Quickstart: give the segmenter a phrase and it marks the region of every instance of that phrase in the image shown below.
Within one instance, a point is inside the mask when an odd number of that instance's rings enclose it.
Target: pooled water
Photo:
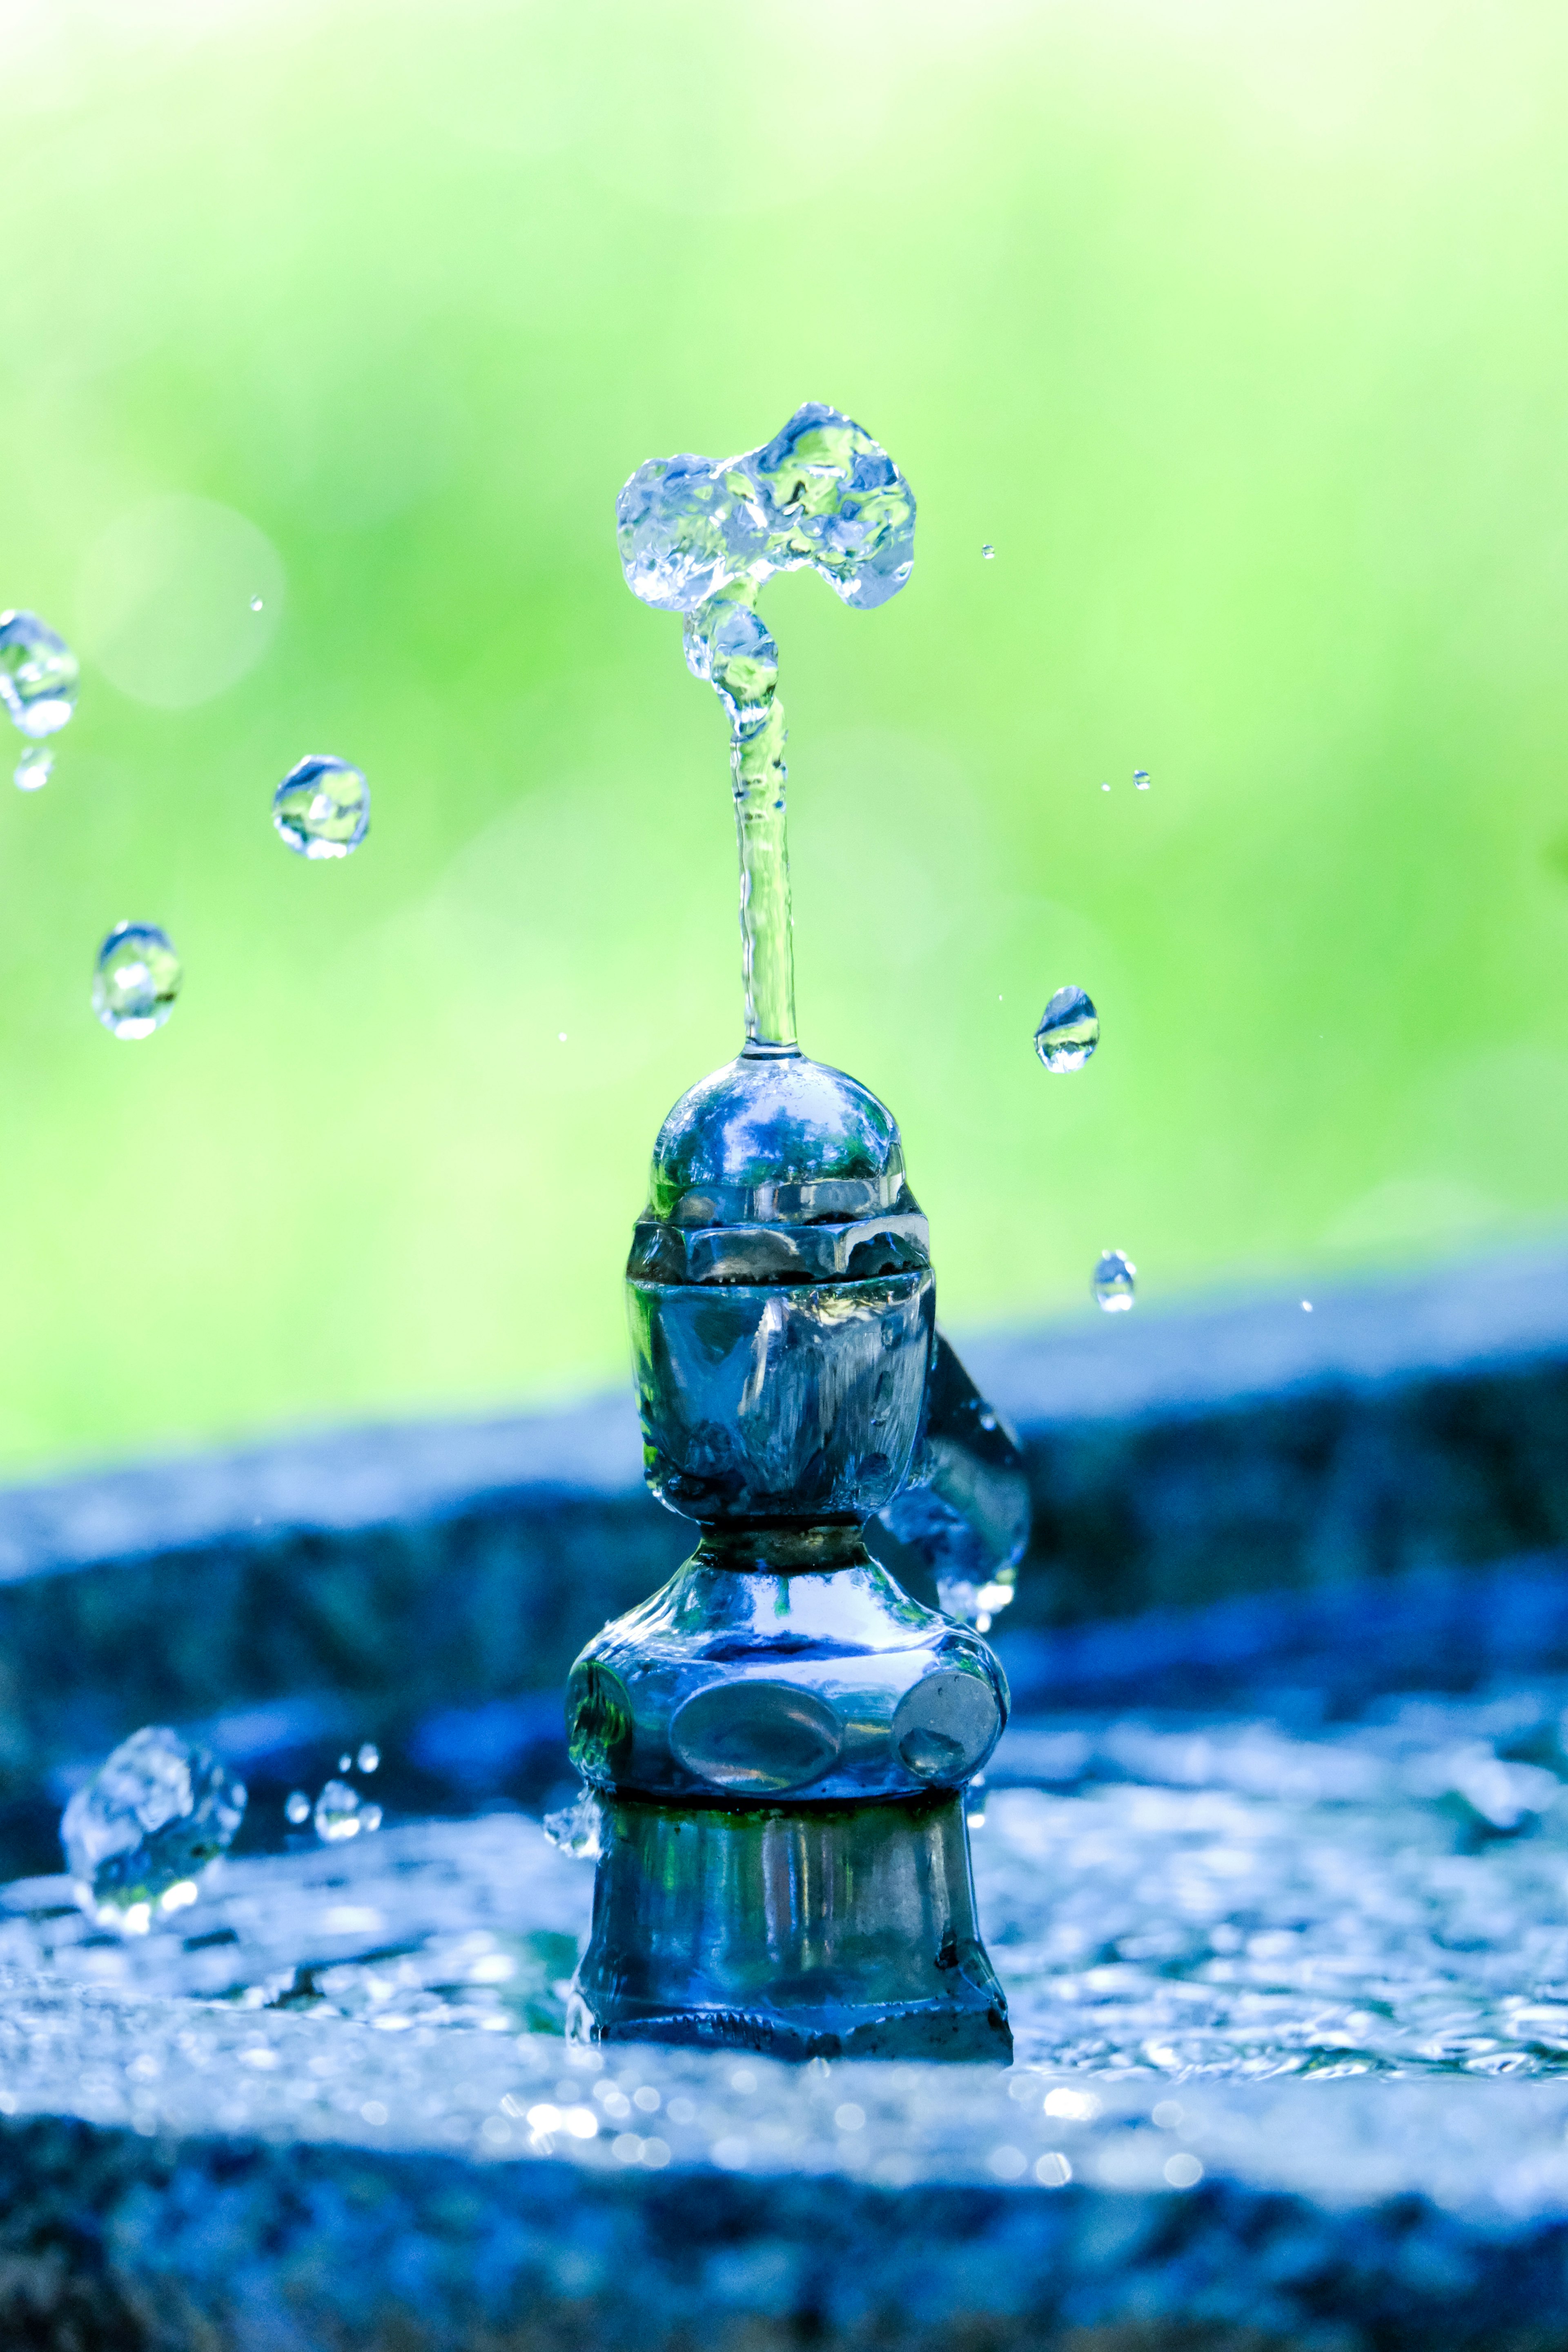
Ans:
[[[1059,988],[1049,1000],[1035,1034],[1035,1049],[1043,1066],[1052,1073],[1079,1070],[1093,1055],[1100,1040],[1100,1023],[1097,1010],[1085,990],[1073,984]]]
[[[0,694],[12,722],[26,736],[37,740],[58,731],[72,718],[79,690],[80,665],[68,645],[34,614],[12,609],[0,614]]]
[[[365,839],[370,822],[370,795],[366,779],[359,770],[342,759],[326,755],[311,755],[300,761],[277,788],[272,802],[272,822],[280,837],[296,853],[313,860],[344,857]]]
[[[976,1894],[988,1945],[1009,2000],[1023,2087],[1028,2068],[1068,2070],[1083,2089],[1052,2094],[1057,2125],[1075,2121],[1074,2097],[1089,2117],[1105,2076],[1146,2078],[1152,2096],[1191,2075],[1568,2074],[1568,1682],[1544,1677],[1483,1689],[1472,1697],[1373,1697],[1345,1720],[1270,1714],[1268,1698],[1211,1709],[1203,1718],[1145,1709],[1015,1717],[987,1769],[990,1805],[973,1846]],[[409,2028],[491,2036],[560,2033],[567,1983],[587,1932],[594,1874],[518,1814],[385,1829],[378,1837],[228,1862],[197,1908],[158,1933],[108,1941],[76,1907],[69,1881],[40,1879],[0,1891],[0,1966],[46,1973],[67,1985],[157,1997],[232,2011],[311,2012],[377,2028],[374,2044],[346,2046],[333,2079],[356,2108],[367,2096],[384,2096],[375,2049],[413,2046]],[[702,2157],[718,2126],[700,2144],[680,2132],[680,2161]]]
[[[188,1743],[168,1727],[148,1727],[131,1736],[70,1799],[59,1831],[76,1901],[96,1925],[128,1934],[146,1934],[155,1915],[174,1913],[196,1901],[204,1874],[229,1844],[243,1818],[247,1790],[207,1749]]]
[[[1105,1312],[1118,1312],[1130,1310],[1134,1304],[1136,1267],[1123,1252],[1112,1249],[1103,1253],[1096,1265],[1091,1280],[1091,1292],[1097,1305]]]
[[[17,789],[26,792],[36,791],[47,784],[52,772],[54,757],[52,751],[43,744],[30,744],[23,752],[14,771],[14,781]]]
[[[795,1034],[785,810],[784,718],[776,694],[778,647],[754,608],[761,587],[776,572],[812,567],[853,607],[872,610],[903,587],[913,563],[914,495],[884,449],[847,415],[820,403],[802,406],[774,438],[756,449],[718,463],[690,454],[646,463],[627,480],[617,501],[617,530],[625,576],[634,593],[655,608],[684,613],[686,658],[694,674],[714,685],[731,719],[732,782],[741,850],[742,939],[748,1039],[793,1045]]]
[[[156,925],[123,921],[110,933],[98,952],[91,1003],[100,1022],[117,1038],[134,1040],[149,1036],[168,1019],[183,982],[182,965],[167,934]]]

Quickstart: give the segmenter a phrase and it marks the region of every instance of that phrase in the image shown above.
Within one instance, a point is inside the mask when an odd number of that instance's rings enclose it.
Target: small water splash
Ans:
[[[597,1860],[602,1853],[603,1815],[599,1799],[592,1790],[584,1789],[571,1805],[544,1815],[542,1825],[546,1835],[554,1845],[575,1859]]]
[[[380,1806],[365,1803],[352,1785],[336,1778],[326,1781],[314,1802],[313,1822],[317,1835],[325,1843],[338,1843],[380,1828],[382,1814]]]
[[[14,772],[14,782],[17,789],[24,792],[37,791],[48,782],[53,769],[54,752],[44,744],[29,744],[19,759]]]
[[[777,694],[778,647],[755,609],[760,588],[775,572],[814,568],[851,607],[873,610],[903,586],[912,568],[915,500],[888,453],[853,420],[824,404],[808,403],[766,445],[718,464],[690,454],[646,463],[626,481],[617,502],[618,540],[626,583],[645,604],[686,614],[685,654],[693,674],[714,685],[731,719],[732,778],[742,868],[741,913],[748,1042],[793,1047],[795,1034],[785,800],[784,717]]]
[[[95,1923],[127,1936],[147,1934],[155,1916],[167,1916],[196,1902],[204,1875],[233,1839],[243,1817],[247,1793],[209,1750],[188,1743],[166,1726],[140,1729],[114,1750],[94,1776],[71,1797],[61,1820],[60,1833],[76,1901]]]
[[[1111,1249],[1104,1252],[1097,1263],[1091,1280],[1091,1292],[1096,1304],[1104,1313],[1127,1312],[1135,1303],[1136,1267],[1124,1252]]]
[[[157,925],[122,921],[108,935],[98,953],[91,1000],[93,1011],[101,1024],[117,1038],[133,1040],[148,1037],[166,1022],[182,986],[183,970],[169,936]]]
[[[38,740],[60,730],[73,716],[79,685],[79,663],[65,641],[32,613],[12,609],[0,614],[0,697],[14,725],[29,739]]]
[[[1045,1068],[1054,1074],[1081,1069],[1094,1054],[1100,1040],[1100,1019],[1092,1001],[1082,988],[1070,984],[1058,989],[1049,1000],[1035,1034],[1035,1051]]]
[[[357,848],[369,832],[370,793],[364,774],[346,761],[329,755],[311,755],[300,761],[277,788],[272,802],[272,822],[280,837],[296,853],[312,860],[342,858]]]

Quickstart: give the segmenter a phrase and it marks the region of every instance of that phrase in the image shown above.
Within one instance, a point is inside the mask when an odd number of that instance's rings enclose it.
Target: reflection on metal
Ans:
[[[699,1548],[660,1593],[595,1636],[576,1664],[567,1699],[573,1761],[601,1801],[603,1819],[592,1938],[576,1979],[572,2030],[582,2036],[730,2043],[794,2056],[842,2053],[1005,2058],[1011,2047],[1004,1998],[978,1938],[962,1791],[984,1765],[1006,1720],[1006,1682],[976,1627],[1005,1589],[1027,1534],[1027,1498],[1016,1448],[937,1332],[926,1223],[906,1183],[897,1124],[867,1088],[796,1054],[751,1052],[690,1090],[664,1123],[626,1275],[648,1484],[668,1507],[701,1524]],[[915,1601],[866,1550],[860,1530],[879,1512],[935,1567],[952,1615]]]

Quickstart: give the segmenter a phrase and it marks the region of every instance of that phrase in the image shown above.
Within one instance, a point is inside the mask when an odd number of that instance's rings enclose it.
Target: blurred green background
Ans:
[[[679,625],[629,597],[612,539],[617,486],[648,455],[750,447],[809,396],[842,404],[888,445],[921,502],[915,577],[889,608],[858,615],[805,574],[769,589],[790,728],[798,992],[804,1042],[891,1101],[934,1232],[945,1318],[961,1328],[1079,1311],[1101,1246],[1131,1252],[1143,1297],[1486,1244],[1552,1225],[1568,1202],[1568,822],[1563,643],[1568,618],[1568,194],[1559,121],[1568,19],[1552,6],[1331,0],[799,0],[786,12],[673,0],[4,0],[0,157],[10,230],[0,287],[0,602],[35,607],[80,646],[84,691],[47,791],[0,804],[0,1467],[353,1416],[494,1408],[625,1377],[620,1271],[654,1131],[674,1096],[740,1042],[734,856],[721,712],[682,667]],[[107,1036],[86,1001],[97,940],[122,916],[164,923],[185,959],[186,991],[166,1030],[137,1045]],[[373,834],[351,862],[308,867],[269,829],[272,785],[310,750],[354,759],[373,782]],[[1047,1078],[1030,1047],[1045,997],[1072,980],[1100,1004],[1104,1044],[1080,1076]]]

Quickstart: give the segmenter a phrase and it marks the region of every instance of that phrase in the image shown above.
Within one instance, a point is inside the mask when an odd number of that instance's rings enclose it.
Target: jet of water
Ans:
[[[646,463],[627,480],[617,501],[618,541],[626,582],[642,602],[685,614],[685,656],[693,674],[715,686],[731,721],[732,777],[741,860],[741,916],[748,1044],[794,1048],[795,1033],[785,805],[784,719],[777,695],[778,646],[755,608],[763,583],[776,572],[811,567],[856,609],[873,609],[901,589],[913,569],[914,493],[883,448],[847,415],[823,404],[808,403],[765,446],[718,463],[690,454]]]

